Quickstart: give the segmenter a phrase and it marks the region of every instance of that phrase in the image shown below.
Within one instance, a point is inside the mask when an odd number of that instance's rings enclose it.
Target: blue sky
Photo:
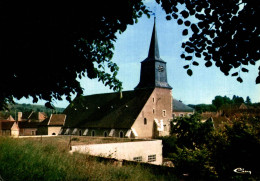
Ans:
[[[260,66],[260,61],[255,66],[248,66],[249,73],[242,73],[243,83],[237,82],[235,77],[225,76],[218,68],[214,66],[207,68],[204,65],[204,60],[196,59],[200,64],[198,67],[194,66],[192,68],[193,74],[191,77],[187,75],[186,70],[182,67],[187,64],[180,56],[183,51],[181,48],[181,43],[188,37],[182,36],[182,27],[178,25],[174,19],[168,22],[165,18],[165,14],[159,5],[153,3],[153,1],[145,1],[152,11],[156,12],[156,22],[158,42],[159,44],[160,56],[167,64],[168,83],[173,87],[172,93],[174,98],[181,100],[186,104],[198,104],[203,103],[210,104],[216,95],[227,96],[231,98],[234,95],[242,96],[245,100],[248,95],[253,102],[260,102],[260,85],[255,85],[255,80],[258,74],[258,66]],[[129,25],[124,33],[117,35],[117,40],[115,46],[114,55],[112,61],[116,63],[120,69],[118,75],[119,80],[123,81],[123,90],[133,90],[139,81],[140,75],[141,62],[147,57],[149,48],[153,25],[154,21],[152,16],[149,20],[145,15],[140,19],[139,19],[137,24]],[[102,83],[97,81],[97,79],[91,80],[87,78],[80,79],[81,85],[84,89],[84,95],[87,95],[112,92],[109,88],[104,86]],[[64,101],[58,101],[54,102],[54,106],[59,107],[67,107],[69,103],[64,98]],[[18,103],[32,103],[32,99],[26,99],[22,98]],[[40,101],[36,104],[44,104],[44,101]],[[231,70],[230,74],[236,71],[235,70]]]

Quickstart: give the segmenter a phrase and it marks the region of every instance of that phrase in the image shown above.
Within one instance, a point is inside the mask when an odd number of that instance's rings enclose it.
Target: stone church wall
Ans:
[[[155,138],[158,136],[164,136],[169,135],[170,127],[170,121],[172,118],[172,93],[170,89],[160,88],[155,88],[153,92],[132,127],[133,128],[135,129],[138,135],[138,138]],[[160,124],[163,119],[163,123],[162,127],[158,126],[155,121],[156,119]],[[160,131],[157,130],[160,129]]]

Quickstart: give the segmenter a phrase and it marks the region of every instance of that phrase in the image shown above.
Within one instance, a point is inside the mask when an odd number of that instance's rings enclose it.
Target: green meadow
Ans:
[[[104,181],[119,180],[176,180],[176,176],[172,175],[155,174],[151,169],[145,168],[140,165],[134,165],[120,166],[110,163],[106,163],[98,160],[85,154],[69,154],[68,137],[65,139],[56,138],[46,139],[47,138],[27,139],[21,139],[6,137],[0,137],[0,178],[6,181],[30,181],[49,180],[47,181],[56,180],[100,180]]]

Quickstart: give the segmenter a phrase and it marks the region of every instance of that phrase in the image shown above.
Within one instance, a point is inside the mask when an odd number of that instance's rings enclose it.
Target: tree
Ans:
[[[235,76],[239,82],[243,82],[241,74],[243,72],[248,72],[247,68],[248,64],[255,65],[260,58],[260,49],[259,42],[260,38],[259,33],[260,29],[259,28],[260,24],[257,20],[260,11],[260,1],[256,0],[220,0],[216,1],[204,0],[179,0],[175,1],[167,0],[156,0],[162,7],[167,14],[166,18],[169,20],[173,17],[179,25],[184,25],[183,35],[185,36],[190,35],[189,40],[182,43],[182,48],[186,51],[180,56],[186,61],[191,62],[183,68],[189,69],[187,71],[188,75],[192,75],[191,66],[197,66],[200,64],[196,60],[196,58],[204,58],[206,67],[211,67],[213,62],[227,77],[233,68],[237,71],[230,76]],[[256,79],[256,84],[260,84],[260,65],[259,68],[259,73]]]
[[[53,100],[61,100],[64,94],[67,100],[71,101],[71,94],[82,94],[83,90],[76,78],[80,78],[86,76],[91,79],[97,78],[112,89],[119,92],[122,88],[122,84],[116,77],[119,67],[111,61],[113,55],[114,43],[116,39],[116,32],[124,32],[128,24],[132,24],[145,13],[149,17],[149,12],[140,0],[122,1],[118,0],[114,1],[106,1],[98,0],[96,1],[78,1],[73,1],[54,3],[55,1],[19,1],[18,2],[4,1],[0,1],[0,59],[2,64],[0,74],[1,79],[0,90],[0,109],[7,108],[7,102],[13,103],[15,98],[20,99],[23,97],[33,97],[33,102],[37,102],[39,98],[47,101],[46,106],[50,107]]]
[[[200,116],[197,114],[195,114],[190,117],[181,117],[177,119],[173,120],[171,127],[171,134],[175,135],[177,139],[176,143],[177,143],[178,147],[182,147],[181,148],[185,147],[189,149],[192,149],[199,148],[203,145],[207,143],[210,138],[211,134],[213,130],[213,123],[211,119],[210,119],[203,123],[202,124]]]
[[[222,107],[224,105],[228,105],[232,104],[232,101],[227,96],[221,97],[223,96],[215,96],[214,100],[212,100],[212,104],[218,109]]]
[[[252,103],[251,100],[249,96],[247,96],[246,99],[245,103],[249,105],[253,104]]]
[[[232,99],[233,103],[236,104],[240,104],[244,103],[244,99],[241,97],[234,95]]]
[[[233,170],[236,168],[241,167],[253,172],[251,180],[259,180],[260,175],[258,163],[260,158],[258,154],[260,150],[259,127],[259,118],[255,117],[250,119],[247,117],[241,117],[239,120],[233,121],[233,125],[227,126],[222,130],[214,134],[212,140],[208,143],[210,143],[208,147],[211,153],[212,166],[214,166],[219,176],[219,180],[230,180],[229,178],[234,174]],[[252,124],[248,124],[249,121]],[[244,180],[250,180],[249,178]],[[239,180],[238,178],[234,180]]]

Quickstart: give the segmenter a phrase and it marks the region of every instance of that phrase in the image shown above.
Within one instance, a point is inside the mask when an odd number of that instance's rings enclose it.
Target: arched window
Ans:
[[[107,131],[104,132],[104,137],[107,137],[108,135]]]
[[[144,119],[144,125],[148,124],[147,123],[147,119],[145,117]]]
[[[124,137],[124,132],[122,131],[119,132],[119,137],[122,138]]]
[[[91,135],[93,138],[95,136],[95,132],[96,131],[92,130]]]

